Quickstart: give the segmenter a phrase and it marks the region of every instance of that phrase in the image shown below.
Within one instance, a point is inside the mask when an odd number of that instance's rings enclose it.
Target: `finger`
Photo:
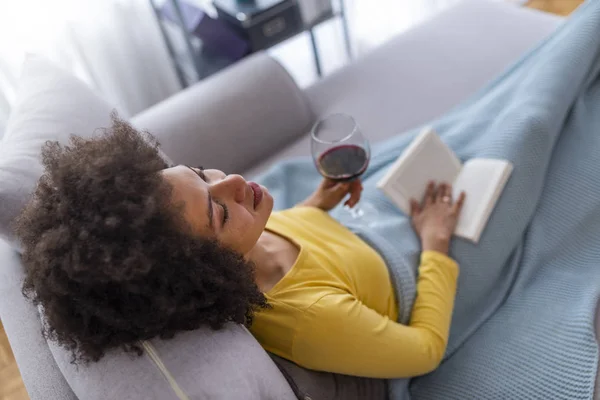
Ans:
[[[335,190],[344,189],[348,190],[350,186],[350,184],[346,182],[336,182],[331,188]]]
[[[333,187],[329,190],[333,191],[336,196],[340,197],[340,199],[348,193],[350,186],[348,183],[338,183]]]
[[[347,202],[350,207],[354,207],[359,201],[361,196],[362,190],[362,184],[358,181],[351,183],[350,190],[350,197]]]
[[[350,198],[343,204],[351,208],[353,208],[358,202],[357,200]]]
[[[425,206],[429,205],[433,203],[435,199],[435,185],[433,181],[430,181],[427,187],[423,204]]]
[[[352,208],[356,205],[356,201],[354,199],[350,198],[344,202],[344,205],[349,207]]]
[[[344,204],[344,205],[349,207],[352,208],[358,203],[359,199],[358,199],[351,197],[346,200]]]
[[[457,200],[453,206],[453,210],[456,215],[459,215],[462,210],[466,196],[466,194],[463,190],[459,196],[458,200]]]
[[[357,186],[362,192],[363,189],[363,185],[361,180],[359,179],[354,179],[356,180],[352,181],[352,184]]]
[[[361,181],[359,180],[355,180],[351,182],[350,183],[350,191],[353,192],[360,192],[363,190],[363,186]]]
[[[350,197],[347,202],[350,207],[352,207],[357,204],[360,199],[363,188],[362,183],[360,180],[355,180],[350,183],[349,191],[350,193]]]
[[[436,195],[434,201],[435,202],[442,202],[446,192],[446,184],[442,182],[437,188],[436,191]]]
[[[450,184],[444,183],[443,192],[441,196],[441,201],[445,204],[449,206],[452,206],[453,201],[452,194],[452,187]]]
[[[410,211],[411,213],[411,217],[414,217],[420,214],[421,210],[419,203],[416,200],[412,199],[410,201],[410,207],[411,207]]]
[[[324,189],[329,189],[334,187],[340,183],[336,181],[325,177],[321,183],[321,187]]]
[[[445,193],[444,195],[447,197],[449,197],[452,202],[452,185],[448,184],[446,184]]]

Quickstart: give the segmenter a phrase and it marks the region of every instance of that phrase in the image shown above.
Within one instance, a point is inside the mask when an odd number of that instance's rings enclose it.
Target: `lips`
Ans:
[[[251,188],[253,192],[254,196],[254,206],[255,210],[258,205],[259,205],[262,200],[263,196],[263,191],[259,185],[257,183],[253,182],[249,182],[248,184]]]

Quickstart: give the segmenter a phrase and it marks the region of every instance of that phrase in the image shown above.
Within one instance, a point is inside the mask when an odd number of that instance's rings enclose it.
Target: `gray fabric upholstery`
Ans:
[[[10,115],[4,137],[0,143],[0,237],[16,245],[10,232],[10,223],[22,208],[32,192],[42,172],[40,150],[46,141],[58,141],[64,144],[68,142],[69,137],[74,134],[84,137],[92,137],[98,128],[110,127],[110,114],[113,108],[97,95],[86,85],[44,58],[33,56],[29,56],[24,64],[20,78],[16,101]]]
[[[563,19],[552,15],[516,7],[499,2],[468,0],[437,15],[427,22],[397,37],[360,59],[350,68],[342,69],[305,90],[310,106],[316,116],[322,116],[334,112],[344,112],[353,116],[371,142],[377,142],[427,122],[433,118],[441,115],[472,95],[555,29]],[[308,156],[310,149],[309,135],[305,133],[302,137],[269,158],[247,170],[245,174],[252,176],[262,172],[276,161],[295,156]]]
[[[258,53],[245,60],[134,117],[131,121],[138,127],[147,129],[159,139],[165,152],[171,155],[177,163],[208,166],[230,172],[239,172],[269,156],[306,131],[313,119],[304,96],[287,72],[279,64],[264,53]]]
[[[41,327],[36,307],[29,303],[21,294],[21,283],[23,279],[23,271],[19,256],[9,244],[0,239],[0,316],[9,340],[24,382],[31,400],[48,400],[52,399],[69,400],[77,400],[59,369],[41,333]]]
[[[481,88],[554,30],[562,20],[558,17],[524,8],[515,7],[503,2],[468,0],[441,13],[428,22],[398,36],[360,60],[351,68],[344,69],[308,89],[306,93],[312,108],[319,115],[339,111],[347,112],[357,120],[367,135],[375,141],[383,139],[420,125],[448,111]]]
[[[65,143],[71,134],[90,136],[95,128],[109,126],[111,107],[97,96],[84,84],[44,59],[30,56],[25,63],[21,75],[15,105],[11,112],[4,137],[0,143],[0,238],[13,241],[9,227],[12,220],[23,207],[41,174],[40,149],[47,140],[58,140]]]
[[[163,362],[180,387],[191,400],[217,399],[246,400],[292,400],[294,396],[288,384],[266,353],[247,331],[239,325],[232,324],[217,333],[206,329],[182,333],[170,340],[153,340],[152,342]],[[68,382],[81,400],[129,399],[162,400],[177,399],[170,386],[147,354],[141,357],[131,356],[119,351],[112,352],[96,363],[77,368],[70,363],[69,355],[51,343],[50,348]]]

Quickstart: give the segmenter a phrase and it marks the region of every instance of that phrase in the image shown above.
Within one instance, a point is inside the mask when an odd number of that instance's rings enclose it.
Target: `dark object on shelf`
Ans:
[[[248,41],[235,32],[226,22],[212,18],[197,6],[188,3],[180,0],[179,4],[183,19],[183,24],[187,32],[191,33],[202,40],[203,50],[208,53],[217,57],[223,57],[232,61],[238,60],[249,53],[249,45]],[[178,21],[177,10],[172,2],[166,2],[160,11],[161,15],[172,22],[177,23]]]
[[[253,52],[268,48],[293,36],[304,29],[297,0],[258,0],[253,3],[242,3],[236,0],[215,0],[214,5],[217,10],[220,19],[228,22],[240,35],[248,40]]]
[[[223,39],[209,28],[199,30],[197,26],[210,26],[211,21],[225,24],[244,39],[250,37],[248,31],[255,27],[260,27],[259,36],[252,45],[248,45],[248,53],[261,49],[265,49],[295,35],[305,32],[309,33],[314,59],[316,74],[321,77],[321,64],[313,27],[339,16],[342,23],[344,41],[348,57],[352,58],[348,25],[346,20],[344,0],[338,0],[338,12],[331,9],[307,23],[302,21],[298,0],[257,0],[244,4],[239,0],[215,0],[216,5],[220,6],[220,16],[216,21],[203,13],[199,22],[199,14],[189,9],[190,5],[183,0],[149,0],[154,11],[168,51],[181,84],[183,88],[207,77],[232,64],[239,53],[231,49],[224,52],[222,46],[226,47],[229,45],[211,45]],[[243,8],[242,13],[236,13],[237,7]],[[231,18],[238,22],[225,22]],[[163,12],[163,7],[167,7],[167,11]]]

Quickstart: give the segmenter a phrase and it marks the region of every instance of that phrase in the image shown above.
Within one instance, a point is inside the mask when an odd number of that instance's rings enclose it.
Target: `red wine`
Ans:
[[[325,152],[319,157],[317,165],[322,175],[330,179],[338,181],[348,181],[356,178],[365,172],[369,161],[367,153],[364,148],[354,145],[341,145],[330,149]]]

